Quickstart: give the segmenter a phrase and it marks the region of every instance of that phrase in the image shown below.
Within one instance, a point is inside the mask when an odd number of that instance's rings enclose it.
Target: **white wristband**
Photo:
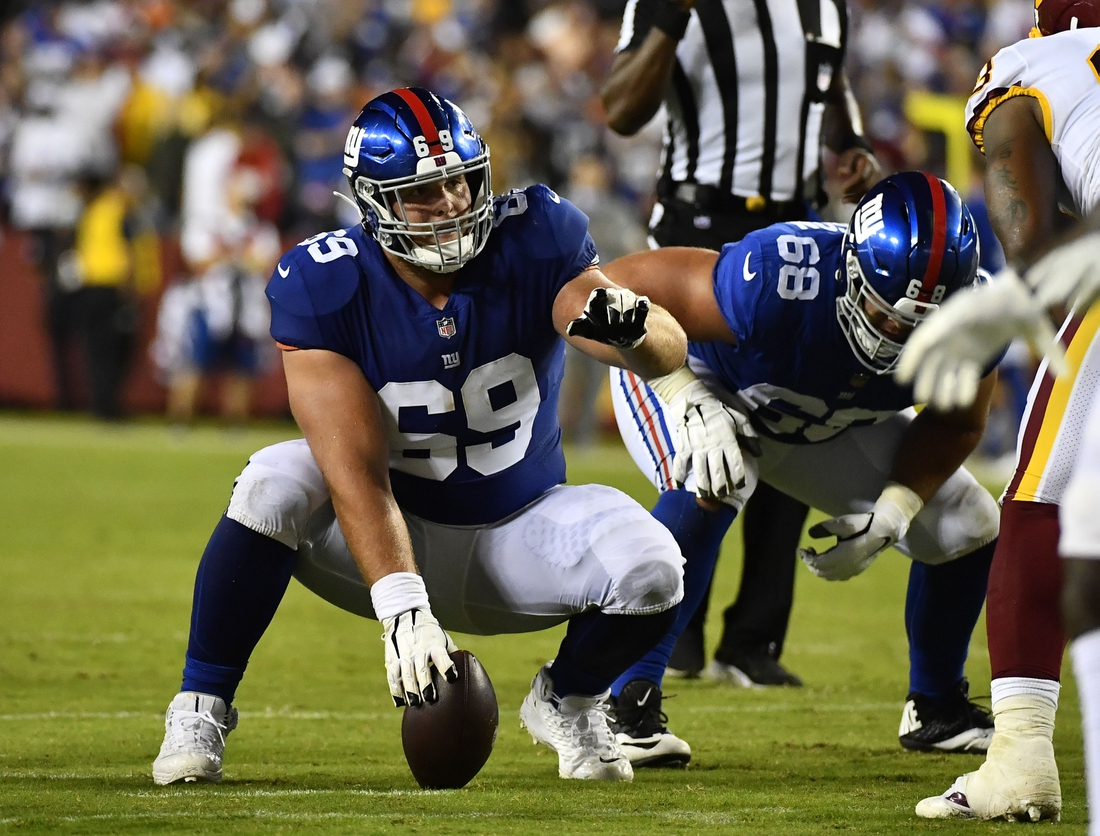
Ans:
[[[686,364],[669,374],[647,381],[647,385],[656,393],[665,404],[670,404],[675,395],[691,384],[699,380],[696,376]]]
[[[381,578],[371,586],[370,593],[375,614],[379,621],[396,616],[415,608],[429,609],[429,602],[424,581],[419,574],[412,572],[395,572]]]
[[[881,504],[887,502],[896,507],[905,517],[907,522],[911,522],[914,517],[919,513],[923,506],[923,500],[911,488],[896,482],[888,482],[881,493],[876,503],[876,507]]]

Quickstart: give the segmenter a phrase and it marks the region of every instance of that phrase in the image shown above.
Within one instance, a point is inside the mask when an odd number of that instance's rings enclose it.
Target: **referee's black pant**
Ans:
[[[782,650],[791,613],[798,544],[808,511],[805,505],[761,481],[743,510],[744,563],[737,599],[724,611],[724,631],[717,655],[721,657],[763,650],[777,660]],[[757,212],[712,213],[688,203],[666,199],[661,201],[665,212],[649,232],[658,245],[703,247],[718,250],[726,243],[737,241],[749,233],[779,221],[807,219],[809,212],[779,215],[765,211]],[[709,588],[686,631],[701,635],[709,607]]]

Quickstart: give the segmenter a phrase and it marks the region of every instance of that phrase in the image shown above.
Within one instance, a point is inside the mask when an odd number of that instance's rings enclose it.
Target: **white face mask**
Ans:
[[[907,298],[895,306],[884,299],[865,278],[855,253],[850,250],[846,253],[845,264],[847,283],[846,292],[837,299],[837,318],[855,355],[866,368],[881,376],[894,370],[905,341],[890,338],[873,325],[867,314],[868,308],[877,309],[900,326],[911,329],[939,306],[934,304],[914,303]]]
[[[444,273],[456,271],[474,256],[476,235],[469,233],[445,242],[436,241],[434,245],[424,246],[412,245],[406,255],[402,256],[411,262],[435,271]]]
[[[410,263],[437,272],[445,273],[455,271],[474,258],[484,247],[492,227],[492,198],[487,147],[485,153],[471,160],[463,161],[451,151],[447,165],[430,170],[430,179],[419,175],[388,181],[372,181],[360,176],[355,182],[354,190],[361,213],[366,217],[373,215],[376,220],[373,229],[369,219],[366,224],[384,250]],[[415,223],[405,222],[401,191],[417,184],[439,181],[464,175],[470,187],[471,206],[465,213],[444,220]]]

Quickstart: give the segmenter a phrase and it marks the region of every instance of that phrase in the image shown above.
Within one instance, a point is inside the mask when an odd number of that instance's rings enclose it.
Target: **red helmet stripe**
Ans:
[[[428,144],[432,155],[443,154],[443,149],[437,129],[424,103],[408,88],[401,88],[394,91],[411,109],[419,124],[420,129]]]
[[[946,201],[942,184],[936,176],[925,172],[925,176],[929,184],[932,198],[933,212],[933,222],[932,239],[928,263],[918,300],[922,302],[929,302],[937,283],[944,253],[946,240]]]

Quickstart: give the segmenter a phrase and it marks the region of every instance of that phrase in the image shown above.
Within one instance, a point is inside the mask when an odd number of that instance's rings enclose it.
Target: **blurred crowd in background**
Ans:
[[[494,192],[542,181],[573,200],[593,219],[593,236],[605,260],[644,247],[663,124],[660,114],[639,136],[624,140],[606,129],[598,91],[613,58],[624,0],[41,0],[12,5],[0,36],[0,216],[5,227],[24,235],[43,284],[43,322],[53,347],[58,408],[89,406],[104,419],[124,415],[120,390],[134,353],[152,351],[173,419],[190,420],[202,381],[216,372],[223,384],[222,411],[227,420],[242,421],[247,416],[250,382],[275,359],[266,335],[264,284],[282,249],[323,230],[356,223],[355,210],[332,193],[347,190],[341,159],[347,127],[367,99],[396,86],[421,85],[452,99],[464,109],[491,146]],[[852,31],[849,71],[866,127],[886,172],[918,167],[950,178],[982,219],[980,165],[963,127],[963,104],[982,65],[998,48],[1027,36],[1033,15],[1030,0],[849,0]],[[592,439],[600,417],[590,406],[596,382],[570,379],[563,411],[567,432],[581,442]],[[1018,395],[1007,389],[1005,419],[991,422],[990,455],[1012,450]],[[156,339],[137,345],[138,318],[149,309],[157,312]],[[91,404],[75,403],[73,374],[88,374]],[[985,265],[996,269],[1000,250],[990,235],[983,240]],[[73,370],[66,343],[79,343],[84,371]],[[843,220],[843,208],[834,201],[826,216]]]

